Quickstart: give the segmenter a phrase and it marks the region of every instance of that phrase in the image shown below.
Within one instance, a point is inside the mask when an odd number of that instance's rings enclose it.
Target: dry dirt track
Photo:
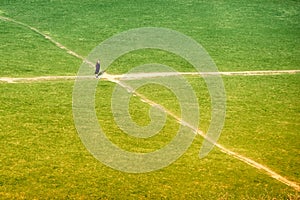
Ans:
[[[272,170],[266,166],[259,163],[253,160],[242,155],[232,151],[224,147],[218,143],[215,143],[215,146],[219,148],[223,152],[238,159],[239,160],[257,169],[262,170],[266,174],[275,179],[293,188],[297,191],[300,191],[300,187],[299,183],[291,181]],[[31,30],[44,37],[53,43],[59,48],[65,50],[69,54],[86,62],[92,65],[93,67],[93,63],[91,63],[81,56],[73,51],[69,49],[49,36],[43,33],[37,29],[33,27],[23,23],[7,17],[0,16],[0,20],[1,20],[17,24],[30,29]],[[9,83],[19,82],[48,80],[69,79],[75,79],[76,76],[50,76],[46,77],[22,78],[0,78],[0,81],[5,82],[11,82]],[[242,72],[222,72],[222,75],[270,75],[286,73],[299,73],[300,70],[293,70],[289,71],[259,71],[249,72],[249,71],[241,73]],[[118,81],[118,77],[113,77],[115,76],[107,74],[103,77],[110,81],[116,82],[118,84],[123,87],[124,85]],[[152,101],[137,93],[134,93],[142,100],[147,103],[151,104]],[[208,140],[210,140],[209,138],[205,138],[205,136],[201,130],[197,129],[193,129],[196,133]],[[180,118],[176,116],[173,116],[179,123],[182,122]],[[206,75],[215,75],[215,71],[211,74]],[[141,74],[139,78],[144,78]],[[164,110],[168,113],[170,111]],[[196,73],[191,75],[197,75]],[[136,74],[134,78],[137,78]]]
[[[300,73],[300,70],[271,70],[267,71],[247,71],[225,72],[204,72],[200,73],[196,72],[164,72],[142,73],[136,73],[121,75],[114,75],[106,73],[101,77],[102,79],[109,80],[113,79],[118,80],[118,79],[129,80],[141,79],[148,78],[163,77],[183,75],[202,76],[214,76],[218,75],[225,76],[259,76],[289,74],[291,74]],[[0,82],[14,83],[21,82],[30,82],[41,81],[62,80],[75,79],[78,77],[76,76],[39,76],[37,77],[0,77]],[[92,76],[88,76],[85,78],[94,78],[94,76],[90,75]]]

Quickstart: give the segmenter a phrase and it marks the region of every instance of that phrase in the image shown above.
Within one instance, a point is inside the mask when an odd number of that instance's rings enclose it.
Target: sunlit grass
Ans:
[[[10,84],[0,83],[0,134],[1,142],[0,199],[197,199],[299,199],[299,193],[262,172],[227,155],[215,148],[205,159],[199,159],[198,154],[203,140],[199,135],[185,154],[169,166],[154,172],[139,174],[130,174],[111,169],[94,158],[84,146],[79,137],[74,125],[72,109],[72,97],[73,81],[40,82]],[[221,71],[299,69],[300,48],[299,25],[300,21],[299,2],[290,0],[286,1],[185,1],[181,0],[147,1],[76,1],[33,1],[2,1],[0,7],[0,15],[10,17],[37,28],[84,57],[101,42],[115,34],[134,28],[145,27],[159,27],[170,28],[185,34],[203,45]],[[230,149],[269,167],[276,172],[299,184],[300,180],[299,145],[300,115],[299,94],[299,74],[292,75],[223,77],[227,98],[226,119],[223,131],[218,142]],[[19,77],[57,75],[75,75],[82,61],[70,55],[33,31],[13,23],[0,20],[0,76]],[[97,90],[95,107],[98,119],[108,138],[119,147],[128,151],[146,153],[165,147],[178,131],[179,124],[171,117],[167,116],[166,124],[157,135],[145,139],[129,136],[116,124],[111,107],[111,94],[116,84],[100,80]],[[109,74],[124,74],[136,66],[149,63],[158,63],[167,65],[179,71],[194,71],[193,67],[185,60],[173,54],[159,50],[148,49],[131,52],[118,58],[108,69]],[[177,98],[169,89],[151,83],[136,90],[149,99],[160,104],[178,116],[182,113]],[[204,81],[197,76],[184,77],[192,86],[198,99],[200,114],[199,128],[206,132],[209,126],[211,115],[210,97]],[[150,123],[149,112],[150,106],[140,100],[136,95],[130,99],[129,112],[133,121],[142,127]]]
[[[159,198],[187,198],[264,199],[296,197],[296,193],[290,188],[259,171],[215,149],[205,159],[199,159],[198,155],[202,140],[198,135],[189,150],[179,159],[168,167],[154,172],[142,174],[129,174],[113,170],[97,161],[86,149],[81,142],[74,126],[72,114],[72,80],[62,82],[53,82],[18,84],[1,84],[1,110],[0,123],[1,141],[3,148],[1,152],[1,197],[5,199],[18,198],[84,198],[128,198],[132,199]],[[249,133],[240,131],[241,136],[236,139],[231,139],[236,131],[235,123],[243,124],[243,118],[234,118],[230,114],[220,141],[229,148],[247,155],[259,160],[293,179],[298,179],[294,169],[285,164],[286,159],[296,161],[297,150],[292,148],[296,139],[289,138],[284,130],[278,130],[275,125],[273,130],[281,134],[287,136],[282,145],[275,145],[270,153],[270,147],[265,144],[264,140],[257,140],[250,142],[253,138],[249,136],[252,130],[249,126]],[[99,122],[112,142],[129,151],[146,152],[153,151],[165,144],[173,137],[171,133],[179,128],[171,119],[165,126],[165,132],[147,141],[131,138],[125,134],[116,126],[111,114],[107,112],[110,107],[110,94],[114,87],[114,83],[100,82],[97,94],[97,110]],[[252,96],[244,96],[242,91],[232,96],[236,83],[243,85],[249,92],[253,91],[251,79],[237,80],[228,78],[224,80],[228,91],[228,112],[231,113],[235,107],[244,106],[243,101],[251,101]],[[275,82],[267,81],[273,78],[263,78],[270,87],[285,91],[284,87],[281,83],[288,81],[292,84],[295,80],[294,76],[278,77]],[[148,117],[147,112],[148,106],[133,99],[137,106],[130,109],[139,109],[139,117],[133,117],[136,122],[141,122]],[[288,153],[285,159],[276,157],[276,152],[281,152],[284,148]],[[148,89],[144,88],[145,95],[150,98],[156,98]],[[294,99],[292,90],[287,90],[285,96]],[[199,87],[199,79],[191,78],[191,83]],[[247,117],[252,115],[252,110],[245,109],[244,113]],[[261,90],[256,90],[257,95],[263,95],[269,92]],[[287,114],[296,116],[292,108]],[[168,102],[161,98],[159,102],[163,104]],[[202,113],[208,119],[209,113]],[[281,97],[276,92],[273,97]],[[285,119],[292,123],[293,119]],[[174,109],[170,104],[169,109]],[[269,126],[265,131],[273,127]],[[264,135],[266,139],[270,136]],[[163,97],[164,92],[160,92]],[[296,129],[291,129],[295,133]],[[238,193],[235,188],[239,188]],[[169,96],[168,92],[164,95]]]

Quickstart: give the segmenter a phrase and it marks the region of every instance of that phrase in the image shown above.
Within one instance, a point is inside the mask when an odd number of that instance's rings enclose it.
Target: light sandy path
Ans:
[[[74,79],[77,77],[73,76],[40,76],[38,77],[18,77],[14,78],[8,77],[0,77],[0,82],[13,83],[18,83],[33,82],[48,81],[59,80],[63,80]]]
[[[187,76],[189,75],[194,76],[214,76],[218,75],[225,76],[259,76],[274,75],[289,74],[293,74],[300,73],[300,70],[272,70],[268,71],[248,71],[226,72],[172,72],[162,72],[140,73],[135,73],[120,75],[114,75],[106,73],[102,75],[101,79],[108,80],[113,80],[111,79],[120,80],[118,79],[127,80],[135,80],[148,78],[165,77],[182,75]],[[40,76],[36,77],[0,77],[0,82],[12,83],[33,82],[47,81],[58,80],[73,80],[77,78],[77,76]],[[94,76],[90,75],[92,76],[86,76],[82,78],[94,78]]]
[[[114,79],[130,80],[134,80],[147,78],[164,77],[175,76],[182,75],[189,76],[187,75],[196,76],[219,76],[217,75],[226,76],[260,76],[265,75],[263,76],[270,75],[295,74],[300,72],[300,70],[270,70],[266,71],[246,71],[226,72],[161,72],[141,73],[134,73],[119,75],[114,75],[106,74],[105,73],[103,78],[107,78],[106,77],[105,75],[113,76]]]
[[[300,187],[298,183],[291,181],[284,177],[267,167],[253,160],[242,155],[232,151],[224,147],[218,143],[213,144],[220,149],[220,150],[228,155],[232,156],[245,163],[257,169],[264,171],[268,175],[273,178],[293,188],[297,191],[300,191]],[[106,77],[107,80],[114,82],[125,88],[140,98],[144,102],[148,103],[150,105],[159,105],[159,107],[175,119],[175,120],[184,125],[191,128],[196,134],[198,134],[208,141],[213,142],[210,138],[207,138],[203,132],[197,128],[193,127],[171,112],[166,109],[160,105],[150,100],[144,96],[136,92],[129,87],[124,83],[118,80],[119,78],[115,77],[111,75],[107,74]],[[28,28],[37,33],[43,36],[48,40],[55,44],[58,47],[65,50],[69,54],[74,56],[88,63],[93,67],[93,63],[86,61],[83,57],[71,50],[67,48],[49,36],[43,33],[35,28],[21,22],[6,17],[0,16],[0,20],[9,21],[15,23]],[[251,72],[247,72],[244,74],[239,74],[242,72],[223,72],[223,75],[235,74],[246,75],[251,75]],[[3,78],[0,80],[7,82],[13,82],[20,79],[12,78]],[[34,80],[35,79],[40,81],[43,80],[48,80],[44,77],[36,77],[30,79]],[[54,78],[50,78],[52,80],[63,79],[67,78],[63,76],[58,76]],[[258,75],[266,74],[266,71],[255,71],[254,76],[255,72]],[[298,73],[300,70],[292,70],[288,73]],[[273,71],[274,75],[278,71]],[[199,73],[195,74],[196,75]],[[48,79],[49,80],[49,75]]]
[[[120,75],[114,75],[115,80],[116,79],[131,80],[149,78],[161,77],[174,76],[182,75],[203,76],[216,76],[220,75],[225,76],[253,76],[268,75],[272,75],[291,74],[300,73],[300,70],[266,70],[264,71],[245,71],[225,72],[161,72],[141,73],[135,73]]]

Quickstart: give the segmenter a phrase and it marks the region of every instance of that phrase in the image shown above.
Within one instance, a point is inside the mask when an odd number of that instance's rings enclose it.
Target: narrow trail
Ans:
[[[47,81],[60,80],[73,80],[77,77],[75,76],[40,76],[38,77],[14,77],[16,78],[8,77],[0,77],[0,84],[1,82],[12,83],[18,83],[35,82]]]
[[[247,71],[225,72],[163,72],[141,73],[133,73],[129,74],[115,75],[104,73],[101,77],[101,79],[108,80],[114,79],[117,80],[121,79],[124,80],[136,80],[148,78],[165,77],[176,76],[180,75],[189,76],[214,76],[218,75],[227,76],[263,76],[272,75],[293,74],[300,73],[300,70],[271,70],[267,71]],[[47,81],[60,80],[74,80],[79,76],[38,76],[36,77],[0,77],[0,82],[12,83],[35,82]],[[94,78],[94,76],[85,76],[85,78]]]
[[[173,76],[183,75],[200,76],[216,76],[220,75],[225,76],[251,76],[274,75],[289,74],[293,74],[300,73],[300,70],[267,70],[263,71],[243,71],[223,72],[162,72],[142,73],[135,73],[120,75],[114,75],[115,79],[132,80],[148,78],[162,77]]]
[[[218,143],[214,143],[215,146],[219,148],[222,152],[235,158],[257,169],[262,171],[269,176],[281,182],[286,185],[291,187],[297,191],[300,191],[300,187],[298,183],[291,181],[270,169],[270,168],[240,154],[232,151],[226,148]],[[118,80],[120,77],[107,74],[103,78],[112,82],[114,82],[125,88],[130,92],[139,97],[141,101],[145,102],[152,106],[155,105],[159,105],[159,109],[160,108],[171,116],[179,123],[191,128],[194,132],[210,142],[214,142],[209,138],[207,138],[203,132],[197,128],[194,127],[185,122],[180,118],[160,105],[150,100],[141,94],[138,93],[133,90],[124,83]],[[82,60],[83,61],[88,63],[92,66],[94,64],[88,61],[83,57],[54,40],[54,39],[35,28],[23,23],[7,17],[0,16],[0,19],[6,21],[10,22],[26,27],[49,40],[59,48],[65,50],[69,54]],[[77,76],[47,76],[45,77],[23,78],[0,78],[0,81],[8,82],[11,83],[21,81],[39,81],[64,79],[75,79]],[[225,75],[270,75],[286,73],[299,73],[300,70],[290,70],[286,71],[283,70],[279,71],[263,71],[231,72],[223,72],[220,74]],[[151,74],[141,74],[138,77],[136,73],[133,78],[143,78],[143,76],[151,77]],[[199,75],[199,73],[182,73],[182,75]],[[214,72],[206,75],[213,75],[216,73]],[[152,72],[153,77],[158,75]]]

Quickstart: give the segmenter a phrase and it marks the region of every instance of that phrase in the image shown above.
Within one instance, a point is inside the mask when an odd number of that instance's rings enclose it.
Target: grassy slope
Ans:
[[[134,198],[175,196],[179,198],[185,197],[254,199],[283,198],[295,192],[283,185],[247,166],[216,151],[203,160],[198,160],[197,155],[201,140],[197,140],[189,152],[174,164],[165,169],[153,173],[136,175],[126,174],[109,169],[93,159],[81,144],[72,123],[71,100],[72,82],[20,84],[11,85],[0,84],[1,95],[0,122],[1,143],[4,147],[1,156],[0,195],[7,198],[14,197],[44,197],[73,198],[98,196],[107,197],[130,197]],[[81,54],[85,55],[100,42],[120,31],[143,26],[159,26],[171,28],[182,32],[194,38],[206,48],[216,62],[220,70],[293,69],[299,69],[299,3],[295,1],[267,1],[263,2],[219,1],[204,2],[198,1],[143,1],[142,5],[137,1],[37,1],[18,1],[16,2],[1,2],[0,13],[34,26]],[[299,104],[299,75],[295,76],[257,77],[235,77],[225,78],[228,101],[227,121],[220,142],[235,150],[266,164],[276,171],[294,180],[299,181],[297,158],[299,154],[297,130],[299,130]],[[0,65],[1,69],[0,76],[25,76],[59,74],[75,74],[80,64],[79,60],[71,57],[31,31],[9,23],[0,21]],[[137,53],[137,60],[122,59],[119,63],[127,69],[146,57],[145,61],[165,61],[165,56],[161,60],[161,54],[155,54],[150,56]],[[209,123],[208,106],[209,101],[201,96],[203,86],[195,80],[200,102],[204,104],[204,119],[201,126],[205,131]],[[119,144],[128,149],[148,151],[165,143],[159,143],[154,146],[146,142],[137,149],[133,149],[136,142],[128,139],[129,144]],[[187,70],[186,66],[180,68],[177,62],[167,57],[166,63],[181,70]],[[172,109],[172,104],[148,92],[151,97],[158,99]],[[112,68],[112,72],[117,73],[127,71],[123,69]],[[117,128],[106,121],[108,130]],[[136,115],[143,116],[145,107]],[[119,140],[116,132],[112,139]],[[147,93],[147,88],[142,91]]]
[[[253,1],[230,1],[226,2],[218,1],[184,1],[145,1],[141,4],[137,1],[74,1],[70,2],[54,1],[28,1],[6,2],[1,5],[2,15],[9,16],[38,28],[44,32],[49,34],[68,47],[83,55],[87,55],[100,42],[116,33],[133,28],[153,26],[172,28],[190,36],[199,42],[206,48],[222,71],[269,69],[299,69],[300,41],[298,36],[300,32],[299,19],[299,3],[295,1],[286,1],[282,3],[278,1],[264,1],[264,3]],[[13,60],[16,58],[8,56],[14,49],[4,47],[8,54],[6,60]],[[6,64],[1,61],[0,66]],[[68,61],[72,64],[76,61]],[[2,39],[6,38],[6,33]],[[26,48],[21,48],[26,52]],[[161,58],[157,58],[158,63]],[[12,34],[11,30],[7,30]]]
[[[61,198],[119,198],[141,199],[148,198],[168,198],[172,197],[180,199],[189,198],[222,199],[269,199],[276,198],[281,199],[296,195],[292,189],[263,174],[257,170],[226,155],[215,149],[209,156],[203,159],[198,159],[198,152],[202,140],[198,137],[186,154],[174,163],[166,168],[155,172],[143,174],[128,174],[113,170],[105,166],[93,158],[82,144],[77,134],[72,121],[71,98],[73,81],[65,82],[34,83],[28,84],[0,84],[1,98],[0,132],[2,149],[1,156],[0,196],[5,199],[18,198],[48,198],[52,197]],[[104,120],[104,124],[108,129],[112,139],[118,139],[117,133],[121,133],[108,121],[109,115],[102,115],[110,106],[106,102],[110,102],[110,96],[98,93],[99,103],[105,103],[96,110]],[[106,86],[109,95],[113,88],[113,83],[102,82],[101,88]],[[125,143],[118,140],[120,144],[132,150],[131,142]],[[139,146],[148,148],[146,143]]]

